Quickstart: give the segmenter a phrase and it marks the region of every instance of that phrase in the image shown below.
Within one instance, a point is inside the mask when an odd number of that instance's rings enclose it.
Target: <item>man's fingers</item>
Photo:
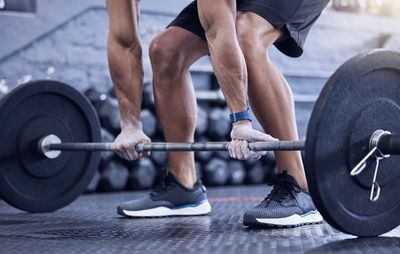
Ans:
[[[229,154],[231,158],[234,158],[233,147],[234,146],[233,139],[229,144],[228,148]]]
[[[125,146],[121,145],[119,151],[123,154],[125,159],[128,160],[133,160],[133,156],[129,150],[129,148],[128,150]]]
[[[257,160],[259,160],[261,157],[262,156],[266,154],[266,152],[264,151],[257,152],[255,151],[250,151],[250,158]]]
[[[131,160],[131,158],[129,154],[127,152],[122,145],[119,145],[117,148],[117,150],[123,159],[127,160]]]
[[[252,141],[278,141],[280,140],[273,137],[270,135],[257,131],[256,130],[257,134],[253,136],[255,137],[253,138],[256,138]]]
[[[124,159],[127,159],[125,154],[122,152],[121,145],[117,143],[115,143],[115,142],[111,144],[111,147],[118,156]]]
[[[250,155],[250,151],[248,147],[248,142],[244,140],[240,143],[240,148],[242,156],[242,160],[246,160],[249,159]]]
[[[237,148],[239,140],[232,140],[230,143],[230,154],[233,159],[238,159],[238,155]]]
[[[134,160],[138,158],[138,155],[136,151],[132,151],[134,150],[130,147],[125,147],[126,152],[128,155],[130,160]]]
[[[138,153],[136,150],[136,146],[141,143],[149,143],[152,141],[149,139],[143,139],[139,140],[132,145],[131,144],[130,148],[133,152],[133,154],[135,157],[135,159],[139,159],[141,160],[146,157],[149,157],[151,153],[149,152],[151,151],[142,152]]]
[[[245,146],[242,144],[246,141],[242,140],[239,140],[236,145],[236,147],[237,159],[242,160],[244,160],[245,156],[242,150],[242,146]]]
[[[248,142],[245,140],[240,140],[236,139],[231,141],[228,147],[230,157],[235,159],[242,160],[247,160],[251,158],[258,160],[259,159],[268,152],[264,151],[258,151],[260,152],[255,151],[251,151],[248,147]]]

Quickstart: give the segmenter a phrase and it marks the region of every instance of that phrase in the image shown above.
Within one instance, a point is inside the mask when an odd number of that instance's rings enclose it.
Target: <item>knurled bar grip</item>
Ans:
[[[140,152],[145,151],[227,151],[229,146],[229,142],[205,142],[183,143],[161,142],[154,142],[150,143],[141,143],[136,146],[136,151]],[[305,150],[305,141],[274,141],[272,142],[250,142],[249,145],[250,150],[257,151],[284,151]],[[90,151],[113,151],[110,143],[62,143],[58,144],[50,144],[45,148],[49,150]]]

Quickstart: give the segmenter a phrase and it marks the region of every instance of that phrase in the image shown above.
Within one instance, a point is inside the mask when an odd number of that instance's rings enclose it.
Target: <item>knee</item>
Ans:
[[[253,32],[243,28],[239,27],[237,29],[238,42],[245,58],[248,59],[267,54],[267,50],[262,47],[258,41],[257,35]]]
[[[152,40],[149,49],[149,55],[151,62],[153,70],[153,75],[160,75],[166,73],[170,75],[174,73],[180,73],[185,67],[186,69],[184,58],[184,52],[175,45],[173,40],[167,35],[161,34]]]
[[[172,54],[172,52],[167,50],[166,46],[162,37],[156,36],[151,42],[149,48],[149,56],[153,67],[154,66],[158,66],[163,65],[163,64],[168,62]]]

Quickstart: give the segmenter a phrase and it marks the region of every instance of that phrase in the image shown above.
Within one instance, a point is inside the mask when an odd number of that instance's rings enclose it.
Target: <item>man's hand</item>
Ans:
[[[261,132],[253,129],[251,123],[247,122],[243,124],[234,124],[231,132],[231,136],[232,140],[229,145],[229,153],[232,158],[241,160],[254,159],[259,159],[266,154],[266,151],[251,151],[248,146],[248,142],[255,141],[279,141],[271,136]]]
[[[113,143],[112,147],[119,156],[127,160],[131,160],[142,159],[146,157],[150,156],[150,152],[143,152],[139,153],[135,150],[135,146],[139,143],[147,143],[151,142],[150,137],[146,136],[141,128],[125,127],[117,137]]]

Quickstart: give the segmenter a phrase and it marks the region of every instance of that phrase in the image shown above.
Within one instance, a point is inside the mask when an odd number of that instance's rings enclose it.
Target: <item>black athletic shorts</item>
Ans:
[[[289,56],[294,57],[298,57],[302,55],[304,42],[311,27],[315,22],[330,0],[237,0],[237,11],[252,12],[260,16],[269,22],[277,29],[282,29],[286,34],[285,39],[279,41],[274,44],[280,51]],[[198,2],[194,1],[186,7],[179,14],[168,26],[177,26],[192,32],[197,35],[206,40],[205,32],[200,22],[198,14],[197,3]]]

